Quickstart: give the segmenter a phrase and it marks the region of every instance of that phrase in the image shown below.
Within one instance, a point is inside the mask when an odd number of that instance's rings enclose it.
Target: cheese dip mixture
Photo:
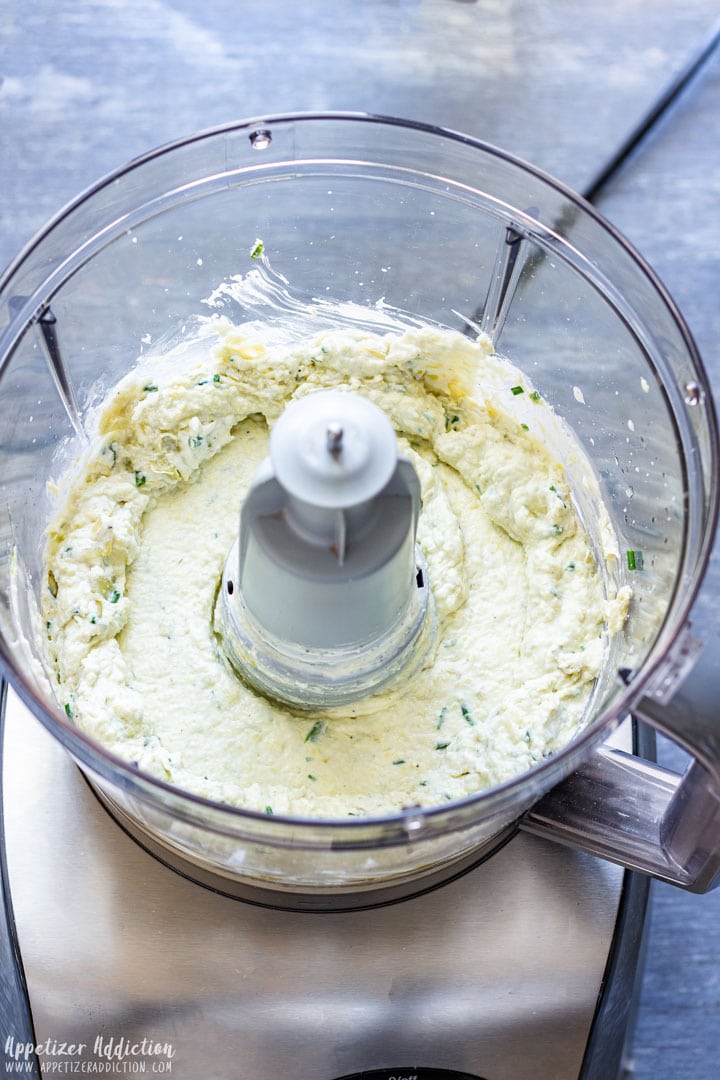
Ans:
[[[237,326],[216,316],[195,348],[148,360],[121,382],[100,410],[97,439],[71,476],[62,509],[49,531],[45,612],[50,663],[56,675],[58,698],[71,720],[113,752],[177,786],[212,799],[263,812],[330,818],[385,814],[413,804],[435,806],[509,779],[564,745],[579,728],[611,636],[623,626],[630,590],[611,588],[605,566],[598,568],[572,499],[565,470],[541,433],[551,411],[515,368],[492,353],[491,341],[424,326],[386,334],[334,328],[300,344],[281,344],[254,323]],[[411,458],[423,487],[418,542],[424,553],[439,621],[436,651],[419,674],[363,701],[322,713],[295,712],[264,698],[242,682],[226,658],[214,627],[215,602],[226,555],[237,534],[240,506],[256,469],[268,452],[268,430],[288,403],[299,396],[335,386],[354,391],[383,408],[398,432],[400,452]],[[617,549],[606,525],[601,556],[612,561]]]

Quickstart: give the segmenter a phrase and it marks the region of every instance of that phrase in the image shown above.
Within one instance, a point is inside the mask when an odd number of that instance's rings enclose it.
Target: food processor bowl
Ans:
[[[715,734],[664,711],[696,648],[686,623],[712,544],[717,508],[717,431],[707,380],[689,333],[671,299],[642,259],[590,205],[539,170],[473,138],[419,124],[355,114],[305,115],[255,119],[199,134],[147,154],[99,183],[60,213],[8,268],[0,282],[0,647],[5,673],[29,708],[70,753],[120,822],[150,850],[192,877],[234,895],[289,907],[359,906],[425,889],[476,863],[520,824],[691,888],[707,889],[718,877],[716,813],[720,751]],[[270,816],[212,802],[173,787],[109,753],[74,725],[58,703],[43,653],[40,617],[45,532],[53,503],[52,485],[92,434],[96,406],[151,344],[181,337],[209,310],[206,300],[247,268],[260,237],[265,256],[292,299],[268,295],[250,304],[226,290],[215,308],[238,322],[250,317],[282,322],[298,305],[320,311],[360,304],[376,328],[390,310],[474,336],[480,327],[528,377],[585,453],[565,462],[584,525],[599,551],[594,499],[600,491],[620,547],[612,585],[632,584],[634,599],[625,629],[617,637],[595,688],[587,723],[570,744],[512,781],[441,807],[411,807],[383,818],[324,820]],[[684,780],[600,746],[632,710],[682,741],[697,759]],[[553,788],[552,811],[526,815]],[[572,816],[572,828],[551,820]]]

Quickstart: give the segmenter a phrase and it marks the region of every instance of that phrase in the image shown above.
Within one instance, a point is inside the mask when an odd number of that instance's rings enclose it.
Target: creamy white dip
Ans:
[[[631,592],[614,588],[604,563],[618,554],[600,503],[592,552],[557,447],[550,449],[546,435],[553,413],[516,368],[493,354],[490,341],[428,327],[380,334],[358,329],[332,329],[300,344],[282,343],[252,324],[237,326],[217,317],[195,348],[180,347],[171,357],[150,357],[120,383],[100,410],[96,440],[71,475],[49,535],[44,613],[50,662],[56,673],[59,701],[73,721],[110,750],[149,772],[198,795],[263,812],[328,817],[387,814],[409,804],[440,805],[512,778],[563,746],[584,722],[591,691],[605,658],[609,636],[622,628]],[[439,619],[437,650],[423,671],[364,701],[322,713],[294,712],[262,697],[241,681],[226,658],[213,625],[213,611],[225,557],[237,533],[240,504],[267,449],[269,428],[292,398],[332,386],[353,390],[382,407],[398,431],[400,452],[411,458],[422,484],[422,508],[418,532]],[[566,460],[580,455],[568,438]]]

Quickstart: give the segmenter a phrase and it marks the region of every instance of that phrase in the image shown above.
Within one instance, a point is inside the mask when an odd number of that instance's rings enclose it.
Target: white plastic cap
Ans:
[[[289,405],[276,422],[270,437],[270,457],[275,477],[289,495],[311,505],[327,509],[351,508],[367,501],[382,491],[392,477],[397,461],[397,441],[391,422],[382,410],[366,399],[351,392],[331,390],[317,392],[298,399]]]

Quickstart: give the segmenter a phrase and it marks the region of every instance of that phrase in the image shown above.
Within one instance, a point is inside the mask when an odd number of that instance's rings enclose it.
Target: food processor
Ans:
[[[184,1075],[345,1078],[441,1080],[526,1076],[530,1060],[540,1076],[609,1076],[620,1067],[646,893],[638,871],[701,893],[715,885],[720,865],[718,737],[711,722],[684,703],[677,690],[702,650],[688,623],[713,539],[717,510],[717,428],[702,362],[669,295],[635,251],[583,200],[538,170],[476,139],[414,123],[351,114],[272,117],[217,129],[154,151],[96,186],[60,215],[13,263],[0,283],[1,660],[17,695],[6,725],[6,798],[43,822],[44,834],[6,825],[8,892],[29,912],[38,874],[67,858],[76,870],[53,917],[65,921],[89,977],[73,979],[73,1001],[61,1006],[39,962],[43,914],[20,921],[19,938],[42,1061],[59,1059],[50,1039],[71,1040],[110,1060],[139,1060],[140,1051],[123,1055],[123,1031],[163,1032],[156,1066],[181,1045]],[[97,405],[147,348],[179,334],[208,312],[209,297],[224,316],[281,323],[297,310],[363,309],[374,326],[390,311],[474,336],[480,330],[530,378],[592,464],[586,490],[599,491],[620,544],[616,579],[633,587],[631,614],[598,679],[587,724],[567,746],[508,783],[440,807],[414,807],[377,819],[317,820],[253,813],[186,793],[113,756],[76,728],[56,699],[45,664],[38,618],[50,487],[91,436]],[[413,528],[418,505],[412,478],[391,454],[391,469],[376,481],[373,497],[394,481],[405,509],[400,557],[420,587]],[[255,296],[217,287],[243,275],[256,239],[286,289]],[[682,778],[651,763],[647,735],[632,716],[673,737],[692,757]],[[224,582],[240,667],[247,671],[247,617],[237,605],[244,563],[231,551]],[[414,639],[430,601],[421,587],[405,599],[402,645]],[[337,464],[349,419],[323,419],[328,461]],[[349,681],[378,672],[363,649]],[[155,992],[140,992],[132,975],[140,958]],[[126,953],[117,932],[118,913],[134,927]],[[284,694],[298,686],[298,668],[284,668]],[[590,897],[579,915],[565,895]],[[143,897],[123,888],[140,874]],[[74,813],[57,814],[59,789]],[[45,784],[27,784],[41,768]]]

